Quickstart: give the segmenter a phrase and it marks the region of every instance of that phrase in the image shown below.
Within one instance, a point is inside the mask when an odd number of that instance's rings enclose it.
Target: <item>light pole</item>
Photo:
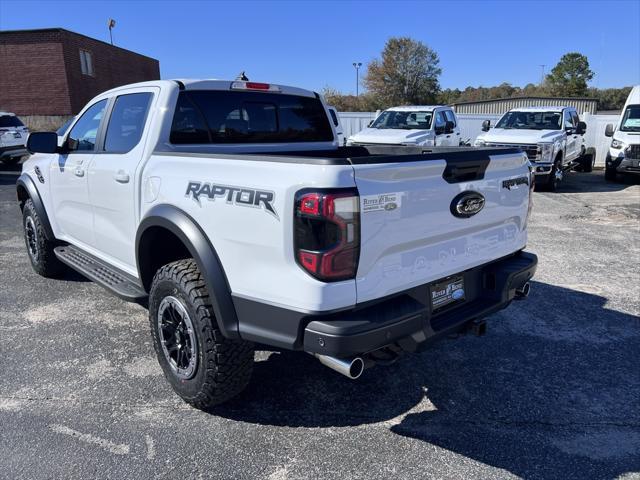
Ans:
[[[541,87],[544,83],[545,74],[545,70],[546,64],[541,64],[538,66],[540,66],[542,71],[541,75],[541,79],[540,83]]]
[[[109,19],[108,26],[110,37],[110,41],[111,45],[113,45],[112,30],[115,26],[116,23],[114,19]]]
[[[358,98],[359,94],[359,69],[362,65],[362,63],[360,62],[353,62],[353,67],[355,68],[356,72],[356,95]]]

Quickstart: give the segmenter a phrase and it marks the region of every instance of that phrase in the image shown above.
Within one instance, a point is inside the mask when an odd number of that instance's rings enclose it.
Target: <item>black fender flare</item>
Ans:
[[[55,237],[49,221],[47,213],[36,185],[33,179],[28,174],[24,173],[21,174],[16,183],[16,187],[17,191],[21,187],[25,189],[29,197],[32,201],[35,209],[39,217],[45,233],[47,240],[54,241]],[[20,200],[19,195],[18,191],[18,199]]]
[[[196,262],[204,277],[215,315],[220,329],[225,337],[239,339],[237,314],[231,296],[231,292],[226,275],[216,251],[205,234],[193,218],[185,212],[174,206],[166,204],[160,204],[151,208],[140,222],[136,235],[136,258],[139,278],[144,278],[140,266],[145,261],[145,252],[140,250],[140,241],[145,231],[152,227],[161,227],[171,232],[184,244]]]

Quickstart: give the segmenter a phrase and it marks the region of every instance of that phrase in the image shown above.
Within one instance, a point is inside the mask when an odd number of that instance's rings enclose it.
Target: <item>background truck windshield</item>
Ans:
[[[625,111],[623,117],[620,130],[628,132],[640,132],[640,105],[629,105]]]
[[[560,130],[562,115],[560,112],[529,112],[513,111],[505,114],[496,125],[495,128],[512,129],[547,130]]]
[[[330,142],[334,140],[333,131],[323,104],[318,98],[262,92],[212,91],[185,91],[180,93],[174,115],[170,137],[170,142],[174,144],[196,144],[305,142]]]
[[[433,112],[431,111],[398,111],[388,110],[381,113],[375,120],[371,126],[371,128],[385,129],[416,129],[425,130],[430,129]]]
[[[20,121],[18,117],[11,115],[4,115],[0,116],[0,128],[3,127],[20,127],[24,126],[22,122]]]

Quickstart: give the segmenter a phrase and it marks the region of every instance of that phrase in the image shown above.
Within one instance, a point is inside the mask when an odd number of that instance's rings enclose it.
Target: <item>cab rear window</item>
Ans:
[[[323,142],[333,141],[333,133],[325,110],[319,98],[261,92],[211,91],[183,91],[179,95],[173,119],[169,142],[175,144],[214,144],[237,143]]]

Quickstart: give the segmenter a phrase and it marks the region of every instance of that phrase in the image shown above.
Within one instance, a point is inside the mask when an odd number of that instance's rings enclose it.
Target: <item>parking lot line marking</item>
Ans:
[[[153,460],[155,457],[155,447],[153,439],[149,434],[145,435],[145,440],[147,448],[147,452],[146,456],[147,460]]]
[[[116,444],[107,440],[88,434],[82,433],[65,426],[57,424],[50,424],[49,427],[54,432],[70,436],[86,443],[96,445],[116,455],[124,455],[130,453],[130,446],[125,444]]]

